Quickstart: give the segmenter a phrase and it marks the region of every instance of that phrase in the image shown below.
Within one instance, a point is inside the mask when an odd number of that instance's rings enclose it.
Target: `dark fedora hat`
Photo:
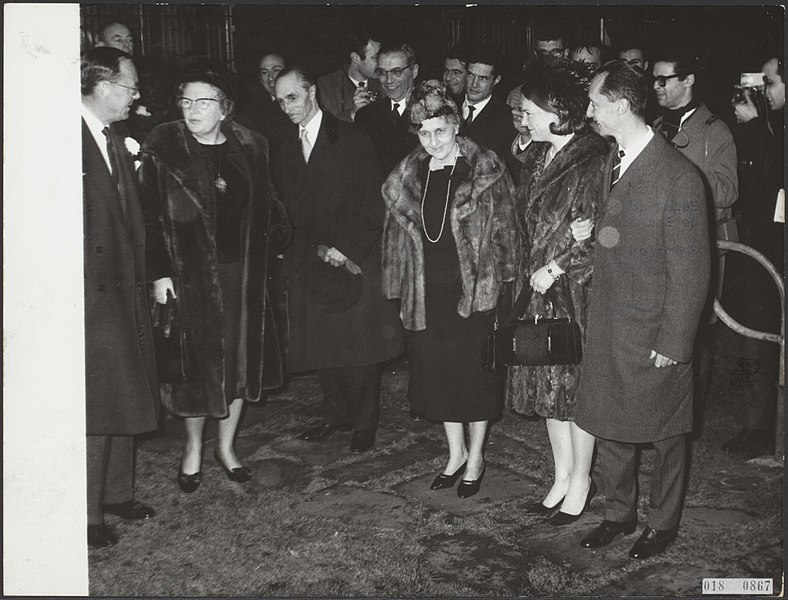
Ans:
[[[334,313],[344,312],[356,304],[362,296],[363,290],[363,278],[361,274],[357,275],[352,274],[344,267],[335,267],[316,256],[306,272],[308,295],[311,302],[325,312]]]

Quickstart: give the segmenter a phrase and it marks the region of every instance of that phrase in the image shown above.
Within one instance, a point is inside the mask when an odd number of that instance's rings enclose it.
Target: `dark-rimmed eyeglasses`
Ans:
[[[400,78],[406,70],[412,67],[414,63],[411,63],[404,67],[399,68],[395,68],[388,70],[377,68],[374,72],[378,79],[385,79],[386,76],[389,75],[396,78]]]
[[[112,84],[132,91],[134,95],[135,94],[138,94],[140,90],[139,86],[129,86],[112,81],[108,82]]]
[[[653,80],[657,85],[657,86],[662,88],[666,87],[667,81],[674,78],[680,77],[683,75],[680,73],[675,73],[670,75],[666,75],[652,76]]]
[[[536,55],[541,56],[546,56],[557,57],[564,52],[564,48],[555,48],[553,49],[537,49],[534,51]]]
[[[215,98],[200,98],[192,100],[192,99],[184,97],[177,97],[176,102],[178,107],[184,110],[188,110],[192,105],[199,110],[206,110],[211,106],[211,102],[219,102],[219,99]]]

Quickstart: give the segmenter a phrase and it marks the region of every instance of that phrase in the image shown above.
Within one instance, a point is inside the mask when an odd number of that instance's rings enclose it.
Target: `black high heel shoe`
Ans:
[[[591,480],[586,500],[584,505],[580,513],[576,515],[574,515],[560,511],[548,522],[552,526],[564,526],[572,523],[578,520],[584,513],[590,504],[591,501],[596,494],[597,490],[596,486],[593,480]]]
[[[528,503],[522,508],[522,512],[529,514],[550,515],[561,506],[565,497],[560,499],[557,503],[550,507],[544,505],[542,501],[537,501]]]
[[[451,488],[460,476],[466,469],[467,462],[464,462],[452,475],[448,475],[441,473],[434,479],[430,487],[430,490],[435,490]]]
[[[213,457],[225,472],[228,479],[234,482],[241,483],[248,483],[252,478],[251,473],[252,473],[250,468],[243,466],[231,469],[226,466],[219,457],[217,450],[214,450]]]
[[[201,472],[199,471],[193,474],[186,474],[179,468],[177,479],[178,484],[181,490],[186,493],[193,493],[201,485]]]
[[[486,470],[486,463],[485,463],[478,478],[474,480],[468,480],[462,479],[457,488],[457,495],[461,498],[467,498],[473,496],[479,492],[482,480]]]

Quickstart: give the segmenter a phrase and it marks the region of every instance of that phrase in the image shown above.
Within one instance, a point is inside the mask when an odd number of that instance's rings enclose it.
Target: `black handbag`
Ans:
[[[575,320],[571,299],[568,305],[571,316],[567,318],[544,318],[539,316],[514,318],[524,310],[531,298],[532,290],[527,284],[520,293],[509,316],[499,325],[497,318],[493,331],[489,334],[485,348],[484,364],[490,370],[506,366],[575,365],[582,361],[582,340],[580,328]]]
[[[153,337],[158,379],[160,383],[189,383],[201,380],[196,347],[191,329],[184,328],[177,323],[177,301],[168,293],[168,300],[166,304],[156,303],[154,314],[153,331]]]

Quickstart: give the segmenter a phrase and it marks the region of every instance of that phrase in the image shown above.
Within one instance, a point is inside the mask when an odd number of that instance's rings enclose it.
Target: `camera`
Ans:
[[[764,83],[764,73],[749,73],[742,73],[740,77],[740,83],[734,86],[735,90],[733,100],[733,104],[742,104],[746,103],[748,93],[751,100],[756,106],[760,106],[765,84]]]

